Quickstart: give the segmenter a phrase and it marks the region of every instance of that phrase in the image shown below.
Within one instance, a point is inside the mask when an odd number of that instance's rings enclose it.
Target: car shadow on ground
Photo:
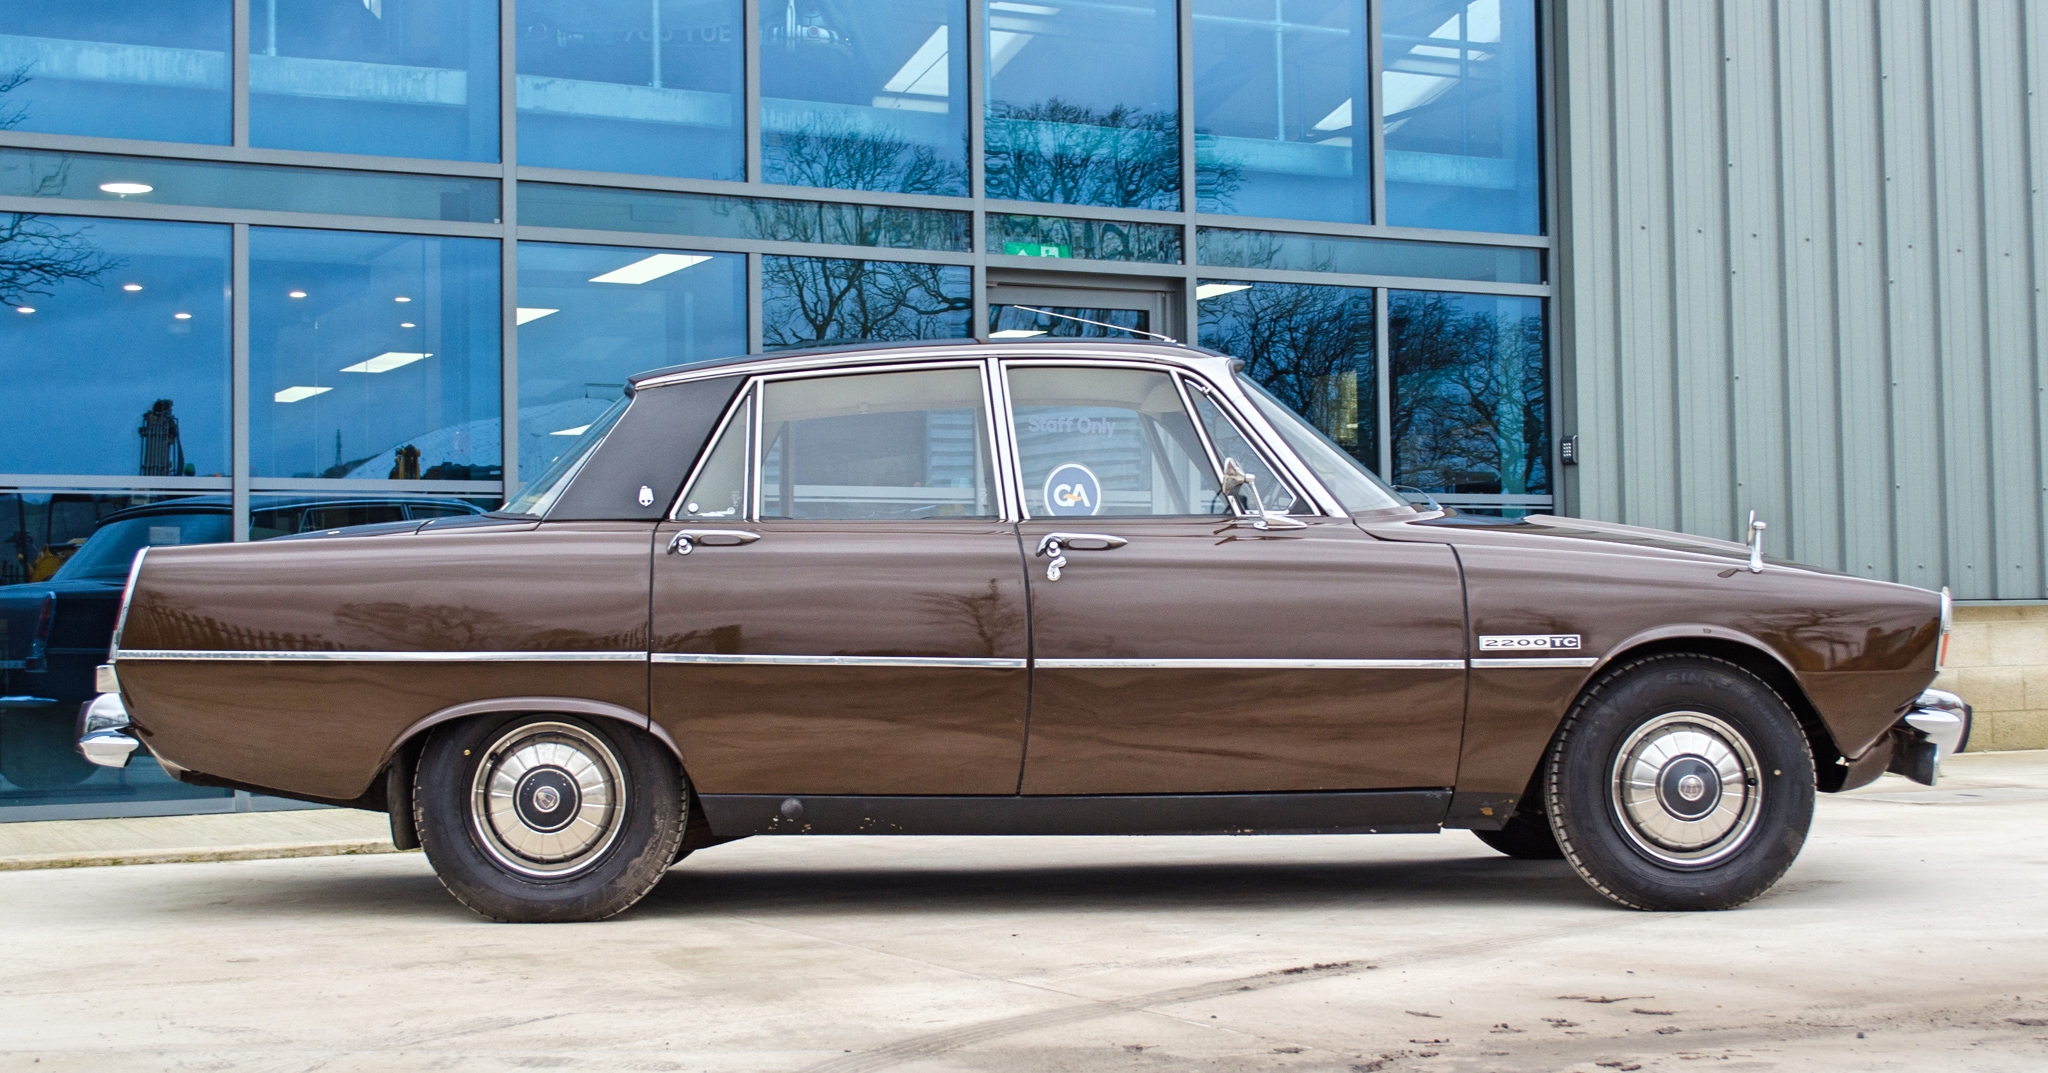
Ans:
[[[1087,863],[987,867],[887,864],[849,869],[842,863],[816,869],[781,867],[769,869],[694,867],[687,860],[672,870],[633,914],[656,918],[724,913],[829,912],[860,916],[975,914],[998,912],[1146,912],[1254,908],[1281,911],[1363,900],[1382,907],[1439,907],[1506,904],[1605,905],[1562,861],[1529,862],[1477,856],[1467,859],[1424,858],[1411,861],[1307,862],[1254,861]]]
[[[1561,861],[1516,861],[1476,848],[1472,857],[1350,861],[1285,861],[1234,859],[1222,853],[1213,861],[1060,862],[1052,851],[1043,863],[915,863],[894,852],[876,864],[849,867],[843,854],[805,868],[801,855],[779,855],[769,861],[721,860],[716,846],[673,867],[644,901],[621,919],[658,920],[711,916],[831,913],[851,917],[1081,911],[1142,913],[1254,909],[1283,912],[1349,903],[1392,909],[1524,905],[1600,907],[1606,905]],[[172,912],[344,916],[393,920],[408,917],[474,919],[451,898],[417,854],[329,861],[312,871],[280,861],[238,864],[232,894],[221,899],[217,879],[182,871],[195,885],[188,899],[175,893],[184,882],[139,885],[136,892]]]

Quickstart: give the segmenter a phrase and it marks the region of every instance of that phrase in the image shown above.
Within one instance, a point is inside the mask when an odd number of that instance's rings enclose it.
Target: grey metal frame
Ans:
[[[496,223],[480,223],[0,196],[0,211],[218,223],[234,226],[233,477],[226,479],[107,478],[45,474],[0,475],[0,489],[195,491],[228,489],[235,498],[236,539],[246,539],[248,499],[253,492],[319,490],[510,497],[518,491],[517,242],[538,241],[735,253],[746,256],[748,351],[763,350],[761,260],[767,254],[966,265],[973,276],[972,332],[985,339],[990,268],[1147,278],[1179,293],[1187,335],[1200,336],[1196,286],[1205,279],[1366,287],[1375,289],[1379,471],[1391,475],[1388,289],[1555,298],[1559,288],[1559,212],[1555,3],[1537,0],[1539,114],[1546,235],[1528,236],[1248,217],[1199,212],[1196,200],[1193,10],[1191,0],[1177,0],[1182,205],[1175,211],[1029,203],[987,198],[985,183],[985,7],[982,0],[966,0],[970,196],[966,198],[813,188],[763,183],[759,105],[760,0],[743,2],[745,183],[519,166],[517,162],[517,20],[511,0],[500,5],[498,85],[500,164],[253,148],[249,143],[250,0],[233,0],[232,145],[216,146],[0,131],[0,147],[287,166],[335,168],[499,180],[502,207]],[[497,239],[501,242],[502,481],[407,482],[401,491],[382,481],[293,481],[253,479],[248,475],[247,229],[255,225]],[[971,252],[928,251],[525,226],[519,223],[517,189],[520,181],[961,211],[971,214]],[[1198,230],[1204,226],[1543,250],[1545,284],[1522,284],[1196,265]],[[988,252],[986,219],[991,212],[1166,224],[1182,229],[1184,263],[1171,265],[1018,257]],[[1376,115],[1383,66],[1379,0],[1366,0],[1373,220],[1385,219],[1385,139]],[[1565,503],[1566,471],[1556,453],[1557,434],[1567,426],[1561,316],[1548,313],[1552,497],[1505,497]],[[1440,496],[1439,501],[1480,505],[1504,497]]]

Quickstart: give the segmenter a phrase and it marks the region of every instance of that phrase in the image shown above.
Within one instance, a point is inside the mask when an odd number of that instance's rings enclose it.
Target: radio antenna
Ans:
[[[1177,340],[1165,335],[1057,312],[1051,310],[1034,307],[1017,305],[1009,307],[1039,314],[1148,337],[1168,343],[1179,345]]]

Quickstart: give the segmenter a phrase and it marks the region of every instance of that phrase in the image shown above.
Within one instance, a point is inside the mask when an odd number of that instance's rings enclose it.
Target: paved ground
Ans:
[[[1495,857],[1468,835],[1236,839],[755,839],[709,850],[682,864],[641,908],[605,925],[515,926],[484,924],[447,898],[417,854],[0,872],[0,1068],[275,1070],[1301,1070],[2042,1070],[2048,1059],[2048,753],[1964,755],[1934,793],[1891,778],[1851,798],[1824,799],[1808,850],[1776,893],[1737,913],[1635,914],[1599,902],[1564,867]]]
[[[347,808],[105,819],[0,823],[0,871],[25,869],[199,861],[215,861],[393,852],[387,816]]]

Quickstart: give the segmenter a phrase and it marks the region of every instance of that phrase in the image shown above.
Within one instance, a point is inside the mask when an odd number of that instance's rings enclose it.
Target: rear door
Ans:
[[[1449,787],[1455,778],[1464,696],[1463,621],[1457,566],[1448,548],[1378,541],[1344,518],[1319,516],[1286,485],[1216,398],[1183,388],[1179,374],[1163,369],[1016,362],[1006,369],[1023,506],[1034,652],[1031,724],[1023,786],[1031,794],[1203,793]],[[1255,477],[1266,509],[1293,514],[1300,527],[1254,527],[1250,492],[1222,495],[1217,474],[1224,456]]]
[[[1027,697],[1028,628],[1021,554],[996,485],[987,364],[978,361],[872,372],[764,378],[743,394],[669,521],[659,527],[652,561],[652,717],[681,745],[698,790],[711,794],[1013,794],[1018,789]]]

